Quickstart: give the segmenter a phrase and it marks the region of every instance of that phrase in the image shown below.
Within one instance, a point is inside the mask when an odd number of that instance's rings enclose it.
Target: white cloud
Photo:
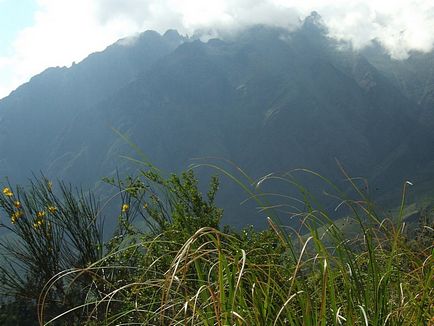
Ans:
[[[89,53],[101,50],[121,37],[138,32],[138,27],[131,19],[113,20],[108,24],[101,23],[97,17],[97,7],[95,1],[81,0],[38,0],[39,9],[35,14],[35,24],[21,31],[12,45],[13,51],[12,55],[8,57],[0,57],[0,97],[7,95],[10,91],[28,80],[32,76],[51,66],[60,66],[69,65],[74,61],[79,61],[86,57]]]
[[[434,2],[422,0],[406,0],[384,1],[369,0],[363,1],[352,0],[341,4],[339,7],[330,5],[324,5],[320,12],[325,22],[330,30],[330,34],[334,37],[352,42],[355,48],[361,48],[367,45],[375,39],[381,43],[389,52],[392,57],[398,59],[403,59],[408,57],[409,52],[413,50],[426,52],[432,50],[434,42]]]
[[[39,9],[35,14],[34,25],[21,31],[12,46],[13,52],[10,57],[0,57],[0,97],[5,96],[11,90],[49,66],[68,65],[75,61],[81,60],[89,53],[100,50],[120,38],[148,29],[153,29],[162,32],[170,28],[178,29],[182,33],[192,34],[197,30],[231,30],[258,23],[294,28],[299,21],[315,10],[319,12],[333,37],[352,42],[354,48],[362,48],[375,39],[385,46],[393,58],[399,59],[406,58],[411,50],[430,51],[434,43],[434,2],[430,0],[321,0],[315,1],[295,0],[76,0],[38,0]]]

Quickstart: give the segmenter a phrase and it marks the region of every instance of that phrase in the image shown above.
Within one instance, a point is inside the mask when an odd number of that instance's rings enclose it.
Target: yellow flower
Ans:
[[[15,211],[11,216],[11,223],[14,224],[15,224],[17,220],[23,216],[25,214],[21,211]]]
[[[47,187],[50,192],[52,189],[52,187],[53,183],[51,181],[47,181]]]
[[[20,201],[16,200],[14,203],[14,205],[16,208],[20,208],[21,206],[21,205]]]
[[[35,230],[41,228],[44,223],[44,220],[42,219],[38,219],[34,221],[33,226],[33,227]]]
[[[43,211],[38,211],[36,214],[37,217],[39,218],[43,218],[45,216],[45,212]]]
[[[44,221],[42,220],[38,220],[34,222],[33,227],[36,229],[40,228],[44,223]]]
[[[122,212],[124,213],[128,211],[129,209],[129,205],[127,204],[123,204],[122,207]]]
[[[48,211],[52,214],[53,214],[57,212],[57,207],[53,206],[48,206]]]
[[[9,189],[11,188],[5,187],[3,190],[3,194],[6,196],[10,197],[14,195],[13,194],[11,190]]]

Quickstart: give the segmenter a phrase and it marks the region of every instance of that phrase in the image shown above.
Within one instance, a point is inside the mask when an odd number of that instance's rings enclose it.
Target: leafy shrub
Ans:
[[[343,225],[337,223],[329,212],[318,206],[308,191],[291,179],[287,181],[297,186],[301,194],[294,217],[300,220],[299,231],[285,229],[272,217],[268,218],[269,229],[260,231],[250,228],[238,231],[219,226],[223,211],[214,202],[218,186],[217,178],[212,178],[206,197],[199,191],[198,182],[192,171],[164,178],[153,169],[135,178],[128,178],[124,181],[111,179],[105,180],[117,187],[121,202],[118,226],[112,238],[103,244],[98,236],[97,245],[73,246],[76,265],[50,265],[57,270],[46,271],[46,277],[39,280],[39,317],[41,323],[54,324],[59,323],[97,325],[139,324],[148,325],[169,325],[180,324],[205,325],[427,325],[433,313],[433,266],[432,227],[426,224],[429,219],[422,220],[416,238],[405,231],[403,215],[404,195],[396,217],[390,216],[381,218],[363,192],[357,192],[362,197],[356,200],[342,199],[340,206],[348,207],[348,219],[357,225],[358,234],[349,236]],[[33,208],[27,208],[11,229],[22,239],[31,225],[36,232],[39,211],[54,201],[49,195]],[[6,191],[0,203],[11,217],[16,212],[15,197]],[[65,234],[61,239],[71,238],[76,226],[54,220]],[[73,210],[69,204],[68,213],[84,214],[82,219],[95,221],[95,215]],[[47,188],[45,180],[35,184],[35,189]],[[92,255],[83,248],[99,248]],[[50,311],[50,302],[56,303],[57,311]],[[61,210],[63,201],[57,201],[55,206]],[[24,200],[26,207],[33,203],[38,201]],[[33,264],[28,264],[26,271],[32,271]],[[15,276],[9,272],[10,285]],[[16,255],[14,260],[20,263],[22,258]],[[13,254],[15,247],[5,247]],[[252,186],[256,189],[264,179]],[[23,293],[30,284],[23,286]],[[24,240],[24,248],[30,247]],[[34,250],[46,250],[41,246]],[[34,223],[24,227],[24,223]]]
[[[43,177],[32,181],[28,190],[20,187],[13,191],[10,186],[4,187],[0,197],[0,206],[3,211],[3,218],[9,217],[9,221],[4,221],[0,226],[8,231],[0,243],[2,251],[3,262],[0,266],[0,275],[1,279],[0,290],[6,302],[13,300],[31,307],[36,311],[36,305],[46,284],[59,273],[72,268],[78,269],[86,267],[90,264],[102,258],[102,225],[98,215],[98,206],[93,196],[82,192],[63,183],[59,183],[57,189],[53,189],[52,182]],[[67,277],[54,285],[45,300],[48,315],[56,315],[65,307],[72,307],[85,300],[90,281],[90,277],[82,277],[74,282],[75,286],[70,287]]]

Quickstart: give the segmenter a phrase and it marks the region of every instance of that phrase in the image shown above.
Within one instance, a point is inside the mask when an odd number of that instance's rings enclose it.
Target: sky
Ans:
[[[247,26],[255,24],[268,24],[293,29],[297,28],[302,20],[314,10],[320,14],[332,37],[351,42],[355,49],[363,48],[376,40],[384,46],[392,58],[399,60],[406,59],[412,51],[428,52],[434,48],[434,0],[231,0],[0,0],[0,98],[6,96],[17,87],[45,69],[54,66],[69,66],[74,62],[79,62],[92,52],[99,51],[120,39],[150,29],[163,33],[166,29],[176,29],[182,34],[191,35],[198,31],[207,34],[218,36],[219,32],[236,32]]]

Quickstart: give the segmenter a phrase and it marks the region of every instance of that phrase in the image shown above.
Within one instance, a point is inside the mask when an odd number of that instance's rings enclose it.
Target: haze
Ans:
[[[121,38],[150,29],[162,32],[168,29],[176,29],[181,33],[190,35],[199,33],[205,38],[224,35],[254,24],[265,24],[294,29],[298,27],[301,20],[315,10],[320,14],[332,37],[348,41],[357,49],[362,48],[375,40],[381,43],[389,52],[393,59],[406,59],[411,51],[427,52],[432,49],[434,41],[434,4],[431,0],[397,1],[324,0],[312,2],[298,0],[232,0],[210,1],[188,0],[83,0],[41,0],[21,2],[10,0],[0,0],[0,20],[4,24],[0,30],[0,38],[3,43],[0,49],[0,98],[8,95],[11,91],[34,75],[51,66],[69,66],[74,61],[80,61],[93,52],[102,50],[110,44]],[[15,20],[16,24],[12,27],[4,22]]]

